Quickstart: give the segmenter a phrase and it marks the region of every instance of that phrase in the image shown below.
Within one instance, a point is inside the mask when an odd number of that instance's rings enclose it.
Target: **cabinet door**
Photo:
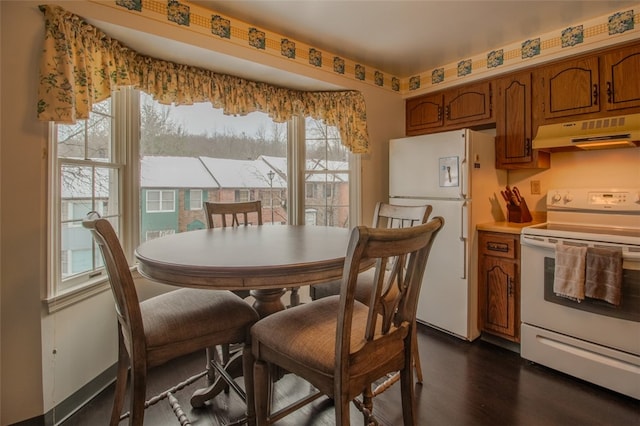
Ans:
[[[466,85],[457,89],[453,89],[446,92],[444,96],[445,110],[445,126],[449,127],[465,127],[468,125],[476,125],[485,122],[490,122],[492,118],[491,101],[491,84],[487,82],[482,83]]]
[[[602,81],[603,87],[601,91],[603,95],[603,103],[607,110],[621,110],[634,107],[640,107],[640,44],[631,47],[607,54],[602,56]]]
[[[478,300],[479,322],[481,330],[515,342],[519,342],[519,269],[519,243],[517,235],[480,231],[478,235],[479,252],[478,271]]]
[[[550,164],[549,153],[533,151],[532,146],[532,77],[530,72],[525,72],[498,79],[494,85],[494,98],[496,125],[496,167],[503,169],[536,168],[548,168]]]
[[[443,123],[443,96],[440,92],[439,94],[426,95],[406,100],[406,135],[414,135],[426,133],[426,130],[442,127]]]
[[[496,163],[498,167],[513,163],[527,163],[532,161],[531,134],[531,73],[525,73],[499,79],[495,84],[496,126]]]
[[[483,329],[487,331],[492,331],[505,336],[515,338],[516,334],[516,309],[515,305],[516,299],[516,284],[515,282],[516,266],[514,262],[489,256],[483,256],[483,267],[484,273],[483,280],[485,285],[483,317]]]
[[[593,56],[582,59],[569,61],[543,68],[539,71],[543,102],[542,109],[542,115],[544,119],[548,119],[600,112],[600,102],[601,104],[599,85],[599,61],[597,56]]]

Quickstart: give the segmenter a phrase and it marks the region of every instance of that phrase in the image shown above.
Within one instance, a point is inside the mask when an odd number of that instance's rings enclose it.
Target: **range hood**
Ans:
[[[640,146],[640,114],[617,116],[539,126],[537,134],[532,144],[533,149],[538,149],[544,151],[565,151],[579,149],[607,149]]]

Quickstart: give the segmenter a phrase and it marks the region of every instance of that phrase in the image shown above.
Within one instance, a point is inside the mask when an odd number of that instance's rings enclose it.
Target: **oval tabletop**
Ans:
[[[230,289],[272,289],[286,287],[294,287],[328,281],[341,277],[351,230],[344,228],[318,226],[264,225],[232,228],[203,229],[170,235],[145,242],[138,247],[135,254],[138,261],[138,270],[144,276],[153,280],[184,287]]]

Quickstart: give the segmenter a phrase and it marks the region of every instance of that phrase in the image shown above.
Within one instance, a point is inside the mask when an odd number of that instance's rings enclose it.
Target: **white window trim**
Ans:
[[[132,161],[139,158],[139,136],[140,122],[138,94],[132,88],[124,87],[112,94],[112,106],[115,118],[111,136],[124,142],[113,144],[115,162],[120,165],[119,198],[118,202],[121,207],[121,214],[119,222],[121,242],[130,265],[132,265],[133,253],[139,242],[139,205],[140,201],[139,180],[139,161]],[[46,295],[44,302],[50,314],[109,289],[108,277],[102,268],[87,279],[86,284],[63,291],[56,292],[58,278],[61,271],[59,252],[60,244],[60,222],[61,198],[59,193],[60,171],[55,143],[55,124],[51,122],[48,129],[49,135],[48,165],[50,171],[48,184],[49,194],[49,211],[47,222],[50,237],[48,243],[48,274]]]
[[[203,208],[203,190],[201,189],[190,189],[189,192],[189,210],[202,210]],[[192,196],[195,193],[199,193],[200,195],[199,199],[197,203],[198,204],[195,208],[194,205],[194,200]]]
[[[146,189],[146,202],[145,209],[146,213],[167,213],[176,211],[176,191],[168,189]],[[154,193],[158,192],[160,196],[158,202],[159,200],[159,209],[155,210],[149,209],[149,193]],[[162,208],[164,201],[168,201],[163,198],[163,194],[171,192],[172,204],[172,209],[164,209]]]

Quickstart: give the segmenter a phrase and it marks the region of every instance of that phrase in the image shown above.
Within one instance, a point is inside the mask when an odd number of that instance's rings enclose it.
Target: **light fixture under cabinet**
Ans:
[[[635,147],[640,144],[640,114],[630,114],[632,115],[619,116],[539,126],[537,135],[533,142],[533,149],[539,149],[545,151],[564,151],[576,149],[605,149]]]

